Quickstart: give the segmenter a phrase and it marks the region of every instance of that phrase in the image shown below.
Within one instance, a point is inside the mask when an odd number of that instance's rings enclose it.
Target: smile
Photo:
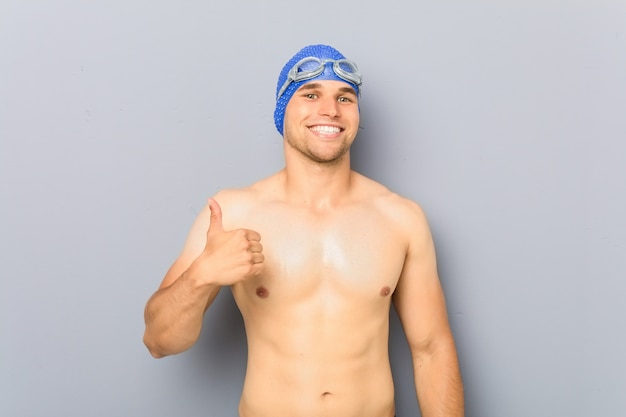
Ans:
[[[314,125],[316,126],[311,126],[309,129],[314,132],[321,135],[332,135],[337,134],[341,132],[341,128],[337,127],[338,126],[320,125]]]

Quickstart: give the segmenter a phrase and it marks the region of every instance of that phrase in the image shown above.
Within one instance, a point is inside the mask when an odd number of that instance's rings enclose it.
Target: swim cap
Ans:
[[[275,125],[279,133],[283,136],[284,117],[285,109],[289,101],[297,89],[304,84],[314,79],[325,80],[335,80],[344,82],[348,84],[359,94],[359,86],[344,79],[338,76],[332,68],[332,64],[329,63],[324,65],[324,71],[316,77],[300,81],[290,83],[280,97],[277,97],[276,108],[274,114]],[[276,92],[276,96],[284,85],[287,80],[289,71],[302,59],[308,57],[313,57],[321,59],[330,59],[334,60],[345,59],[344,55],[334,48],[327,45],[318,44],[316,45],[310,45],[303,48],[292,57],[284,66],[278,78]]]

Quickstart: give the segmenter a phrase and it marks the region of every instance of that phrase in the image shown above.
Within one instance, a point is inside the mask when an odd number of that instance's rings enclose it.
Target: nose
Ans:
[[[340,109],[339,107],[339,103],[333,96],[329,96],[323,98],[319,100],[319,113],[320,115],[334,118],[339,116]]]

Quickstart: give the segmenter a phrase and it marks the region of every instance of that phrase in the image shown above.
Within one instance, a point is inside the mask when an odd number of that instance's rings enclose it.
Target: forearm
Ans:
[[[219,286],[199,283],[190,269],[169,286],[158,290],[149,300],[145,309],[145,327],[144,342],[153,356],[160,357],[179,353],[188,349],[197,341],[201,331],[204,313],[207,307],[217,294]]]
[[[454,342],[450,341],[443,346],[424,353],[414,358],[414,365],[415,383],[421,412],[423,417],[464,417],[464,402],[463,387]]]

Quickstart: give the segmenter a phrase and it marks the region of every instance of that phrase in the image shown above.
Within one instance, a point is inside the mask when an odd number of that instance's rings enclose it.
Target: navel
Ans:
[[[380,295],[384,297],[384,296],[388,296],[391,292],[391,290],[389,286],[384,286],[380,291]]]
[[[269,291],[265,288],[261,286],[256,289],[256,295],[261,298],[267,298],[269,295]]]

